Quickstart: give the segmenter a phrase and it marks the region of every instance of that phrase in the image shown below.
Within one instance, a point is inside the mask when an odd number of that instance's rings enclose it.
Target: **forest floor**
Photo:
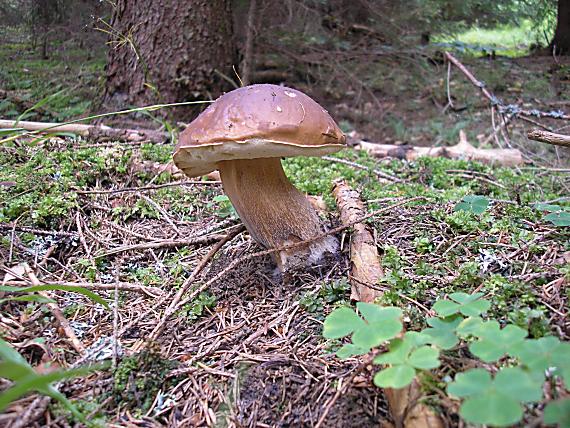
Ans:
[[[209,288],[186,301],[167,322],[165,332],[148,348],[143,342],[162,319],[170,298],[217,244],[240,224],[218,182],[189,183],[155,167],[171,160],[172,144],[96,142],[55,135],[45,139],[20,138],[0,147],[0,258],[3,270],[27,263],[41,281],[88,285],[111,305],[109,310],[79,294],[58,292],[53,295],[86,352],[80,355],[56,324],[46,304],[18,302],[2,303],[1,335],[35,367],[68,367],[81,360],[116,359],[116,365],[64,383],[61,390],[99,426],[315,426],[327,410],[322,427],[375,426],[390,419],[383,391],[371,384],[374,369],[367,365],[356,378],[351,377],[361,362],[356,358],[340,361],[334,354],[342,342],[322,338],[322,321],[333,308],[350,303],[348,231],[337,236],[344,246],[340,258],[282,281],[269,258],[249,258],[211,284]],[[492,167],[473,162],[426,158],[413,162],[376,158],[348,149],[332,157],[358,163],[365,169],[318,158],[285,159],[286,174],[301,191],[323,198],[327,208],[321,215],[330,228],[340,224],[331,189],[333,180],[342,177],[361,194],[369,211],[417,196],[425,198],[398,207],[369,220],[386,273],[379,286],[384,292],[378,303],[402,307],[408,331],[426,328],[425,319],[435,301],[453,292],[480,290],[492,303],[488,316],[529,329],[530,338],[553,334],[568,341],[569,230],[547,221],[536,203],[568,204],[570,178],[554,150],[523,141],[515,126],[512,137],[542,164],[511,168]],[[487,105],[461,75],[455,73],[451,85],[459,111],[441,114],[446,102],[446,70],[439,65],[430,87],[420,81],[411,86],[404,73],[387,73],[377,96],[385,109],[382,122],[368,111],[353,115],[368,104],[343,100],[329,88],[316,88],[347,131],[354,130],[371,141],[450,144],[457,142],[458,130],[465,128],[472,142],[491,129]],[[0,90],[10,92],[0,103],[0,115],[8,119],[33,106],[26,120],[64,120],[86,112],[101,89],[102,58],[81,59],[82,52],[67,52],[68,59],[38,60],[34,53],[17,44],[1,47]],[[466,58],[467,65],[498,94],[545,108],[563,108],[569,82],[559,77],[569,66],[556,67],[554,81],[549,71],[551,58],[486,59]],[[464,347],[445,354],[442,367],[420,380],[426,401],[452,426],[458,426],[458,402],[441,393],[450,377],[462,368],[480,365]],[[74,420],[62,406],[29,396],[14,402],[0,418],[0,424],[20,421],[28,409],[26,426],[69,426]],[[215,253],[190,289],[194,291],[224,270],[230,262],[260,250],[246,232],[240,232]],[[453,209],[459,200],[470,193],[489,198],[491,206],[482,215]],[[527,407],[523,426],[540,420],[540,406]],[[405,181],[401,183],[379,180],[375,168]],[[337,391],[350,379],[351,387],[337,398]],[[62,90],[40,106],[36,102]]]

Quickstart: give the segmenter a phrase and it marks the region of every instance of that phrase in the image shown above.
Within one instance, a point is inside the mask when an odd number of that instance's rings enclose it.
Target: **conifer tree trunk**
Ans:
[[[557,25],[553,41],[551,46],[557,54],[570,55],[570,0],[558,0],[558,4]]]
[[[216,98],[227,85],[220,74],[231,75],[235,57],[230,0],[117,0],[111,21],[112,33],[106,70],[106,81],[104,104],[109,108],[119,109],[131,106]],[[188,110],[176,109],[176,117],[184,117]]]

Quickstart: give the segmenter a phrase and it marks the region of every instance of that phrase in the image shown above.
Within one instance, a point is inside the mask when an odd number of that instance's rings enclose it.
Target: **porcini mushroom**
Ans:
[[[269,84],[259,84],[240,88],[225,94],[219,98],[197,117],[181,134],[173,158],[177,167],[190,177],[197,177],[219,169],[224,190],[254,240],[263,247],[271,249],[314,238],[323,232],[323,227],[315,210],[305,196],[288,181],[281,164],[281,157],[308,156],[320,156],[337,152],[346,146],[346,138],[329,114],[319,104],[298,90]],[[325,252],[335,253],[337,245],[336,239],[330,236],[313,241],[306,246],[278,252],[274,258],[280,270],[306,263],[311,264],[320,259]]]

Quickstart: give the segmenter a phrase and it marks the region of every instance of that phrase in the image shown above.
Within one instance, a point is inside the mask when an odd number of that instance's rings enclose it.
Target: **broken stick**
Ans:
[[[537,129],[533,129],[528,131],[527,136],[529,139],[549,144],[567,147],[570,147],[570,136],[541,130]]]
[[[351,268],[350,272],[351,294],[351,299],[371,303],[383,293],[374,287],[383,276],[383,271],[379,262],[377,248],[371,233],[365,224],[362,222],[353,224],[354,231],[350,241],[350,254]],[[365,210],[359,194],[348,186],[344,180],[334,180],[333,194],[340,212],[342,225],[351,224],[357,219],[363,216]]]
[[[381,158],[386,157],[390,157],[412,161],[422,157],[441,157],[453,159],[461,159],[505,166],[515,166],[524,164],[524,160],[521,152],[517,149],[481,149],[475,147],[467,141],[464,131],[460,131],[460,142],[454,146],[442,147],[424,147],[404,145],[400,146],[396,145],[378,144],[362,141],[355,148],[363,150],[375,157]]]
[[[85,354],[86,350],[81,341],[77,337],[74,332],[59,306],[55,303],[49,302],[47,305],[59,324],[61,328],[77,352],[82,356]],[[35,274],[31,269],[27,263],[24,264],[24,268],[33,286],[38,286],[42,285],[41,283]],[[52,298],[46,291],[40,291],[39,294],[46,298]]]

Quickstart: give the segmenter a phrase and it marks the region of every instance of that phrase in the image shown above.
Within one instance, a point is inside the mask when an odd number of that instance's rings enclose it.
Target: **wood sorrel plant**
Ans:
[[[447,385],[447,394],[462,399],[460,414],[467,422],[497,426],[511,425],[522,420],[525,403],[537,403],[543,400],[542,386],[545,380],[559,378],[570,386],[570,343],[564,342],[553,336],[536,339],[528,339],[526,330],[512,324],[507,324],[502,328],[496,320],[486,320],[482,318],[490,306],[490,302],[482,298],[482,293],[452,293],[449,300],[440,300],[432,307],[438,316],[426,319],[429,327],[419,332],[407,332],[399,338],[403,326],[401,321],[402,311],[395,307],[386,307],[365,303],[356,303],[358,313],[346,306],[335,310],[325,318],[323,336],[329,339],[338,339],[349,336],[351,340],[340,348],[336,354],[341,359],[367,354],[373,350],[378,353],[373,362],[384,367],[374,375],[374,383],[380,388],[403,388],[411,383],[418,371],[434,369],[440,365],[440,354],[466,343],[471,354],[485,363],[502,362],[494,375],[484,368],[474,368],[455,375],[455,379]],[[547,402],[543,418],[545,423],[570,426],[570,398]]]

